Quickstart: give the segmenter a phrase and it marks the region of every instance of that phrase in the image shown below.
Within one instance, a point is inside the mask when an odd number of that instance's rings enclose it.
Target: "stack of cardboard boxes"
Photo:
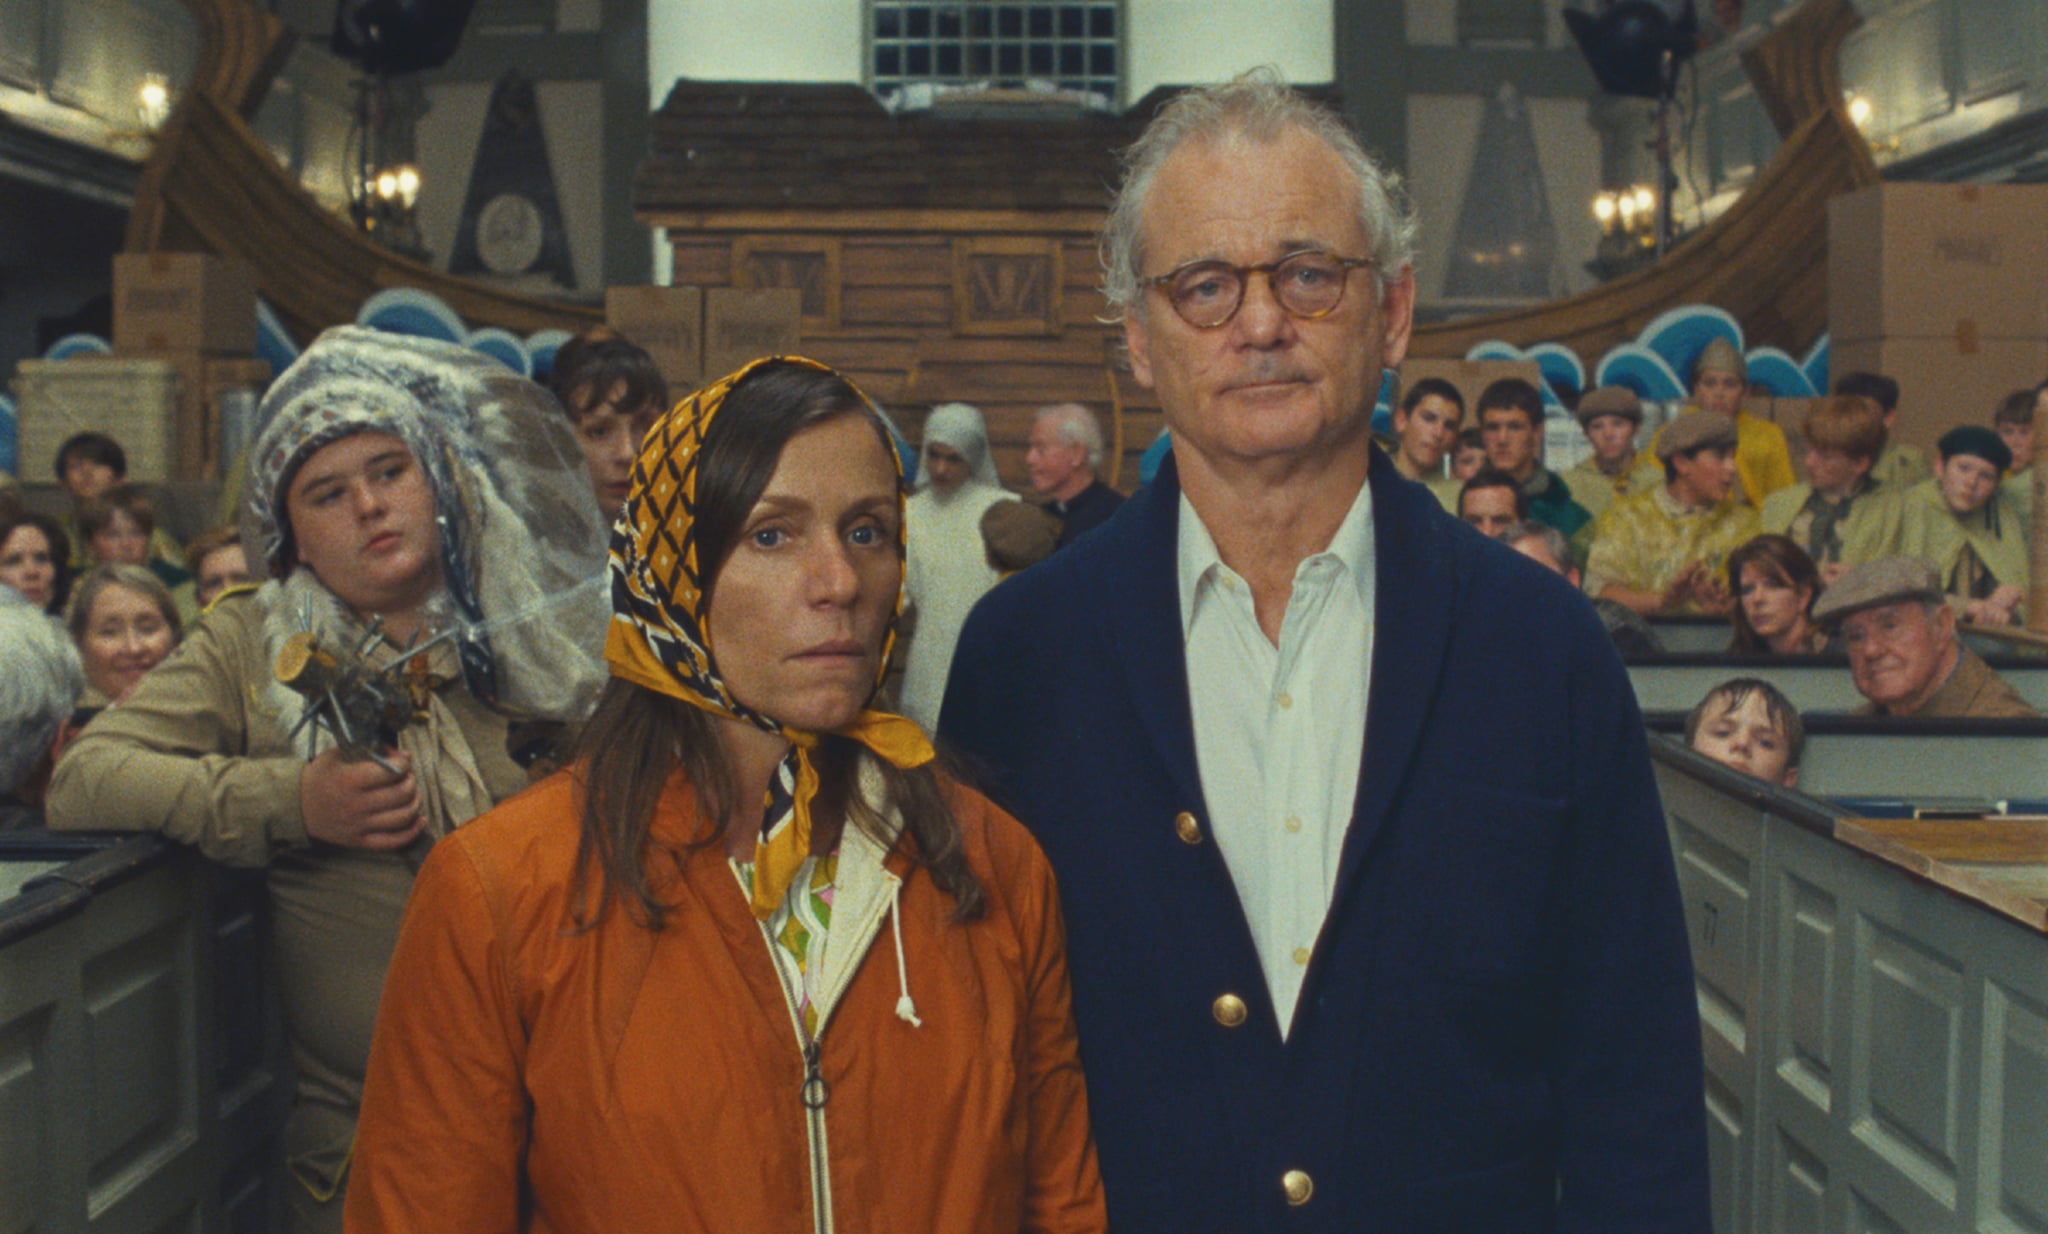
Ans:
[[[225,400],[259,393],[272,377],[269,363],[255,357],[256,307],[253,273],[246,263],[198,253],[119,254],[114,260],[114,355],[23,362],[16,376],[22,477],[31,481],[52,481],[55,452],[64,439],[82,431],[102,431],[122,443],[131,479],[143,483],[219,480],[223,466],[221,409]]]
[[[177,375],[178,400],[174,414],[177,480],[217,480],[234,460],[221,458],[221,401],[235,391],[260,390],[272,379],[269,362],[256,358],[256,301],[253,271],[246,262],[199,253],[118,254],[114,263],[114,346],[115,356],[166,363]]]
[[[607,323],[630,341],[649,352],[676,398],[749,362],[763,356],[794,353],[799,349],[802,293],[795,289],[704,288],[693,286],[615,286],[606,290],[605,309]]]
[[[1888,183],[1840,196],[1830,202],[1829,297],[1832,377],[1859,370],[1883,373],[1901,385],[1899,437],[1929,450],[1946,429],[1965,423],[1988,425],[2005,395],[2048,379],[2048,186]]]

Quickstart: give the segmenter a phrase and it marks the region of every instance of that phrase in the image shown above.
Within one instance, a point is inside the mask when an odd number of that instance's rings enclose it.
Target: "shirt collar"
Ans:
[[[1184,491],[1180,492],[1177,541],[1178,583],[1183,637],[1189,631],[1200,599],[1217,583],[1218,572],[1226,568],[1209,532]],[[1370,612],[1374,582],[1375,554],[1370,479],[1362,483],[1348,512],[1325,549],[1302,562],[1304,566],[1324,555],[1334,560],[1342,571],[1346,571]]]

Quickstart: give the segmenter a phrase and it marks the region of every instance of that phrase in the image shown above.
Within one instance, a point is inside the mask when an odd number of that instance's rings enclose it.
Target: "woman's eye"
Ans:
[[[861,525],[849,531],[849,539],[858,546],[873,546],[882,542],[883,536],[882,530],[878,527],[873,525]]]
[[[755,546],[763,549],[778,547],[784,540],[785,534],[780,528],[760,528],[751,534],[751,540]]]

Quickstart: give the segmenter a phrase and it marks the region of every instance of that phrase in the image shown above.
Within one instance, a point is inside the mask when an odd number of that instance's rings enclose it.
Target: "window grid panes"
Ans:
[[[1028,81],[1049,81],[1061,89],[1095,92],[1114,102],[1120,95],[1122,0],[1089,0],[1083,3],[1035,3],[1011,0],[869,0],[869,64],[871,87],[883,96],[911,83],[961,84],[983,82],[1002,87],[1020,87]]]

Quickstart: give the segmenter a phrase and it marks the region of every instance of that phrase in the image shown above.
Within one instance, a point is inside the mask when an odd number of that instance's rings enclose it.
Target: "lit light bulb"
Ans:
[[[162,74],[150,73],[144,76],[137,90],[137,116],[142,127],[152,132],[160,129],[167,120],[170,108],[170,94],[166,78]]]
[[[1610,192],[1603,191],[1594,197],[1592,205],[1594,216],[1604,227],[1612,223],[1617,211],[1616,196]]]
[[[394,200],[398,194],[398,176],[394,171],[387,169],[378,173],[374,183],[375,192],[378,198],[388,202]]]
[[[1637,186],[1633,191],[1632,196],[1636,210],[1640,213],[1647,214],[1654,208],[1655,198],[1651,189],[1646,186]]]
[[[421,176],[416,168],[408,164],[396,168],[396,191],[401,204],[409,209],[415,204],[421,187]]]
[[[1852,94],[1848,98],[1847,110],[1853,124],[1859,129],[1866,129],[1874,114],[1874,107],[1868,99],[1860,95]]]
[[[1635,196],[1631,193],[1624,193],[1619,196],[1617,203],[1618,211],[1621,222],[1625,228],[1631,223],[1636,212]]]

